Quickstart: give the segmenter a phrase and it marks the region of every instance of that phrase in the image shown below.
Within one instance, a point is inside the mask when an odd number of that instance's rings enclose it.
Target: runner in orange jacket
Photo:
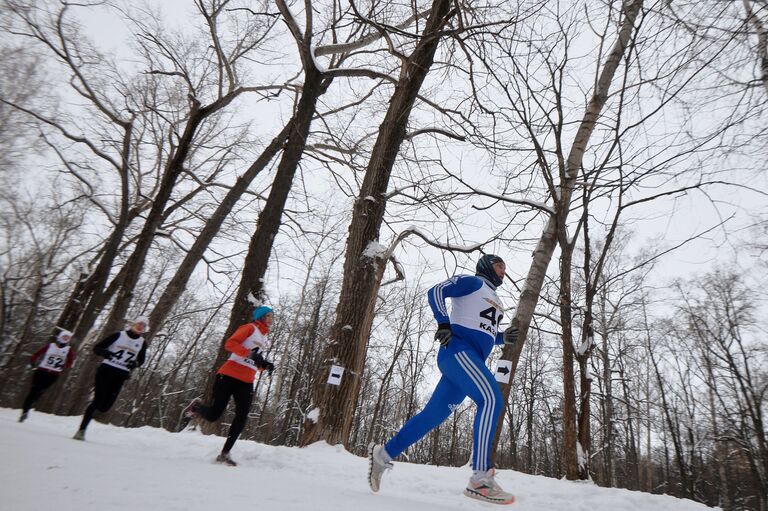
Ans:
[[[184,429],[192,418],[200,417],[210,422],[218,420],[225,410],[230,398],[233,397],[235,402],[235,416],[230,426],[226,442],[216,461],[231,466],[236,466],[229,453],[246,424],[253,397],[253,383],[257,372],[267,370],[271,376],[275,365],[264,358],[262,353],[270,346],[267,336],[273,321],[273,310],[267,306],[259,306],[252,313],[253,321],[238,328],[235,332],[225,343],[224,347],[230,354],[229,359],[219,368],[213,389],[213,404],[205,405],[200,398],[196,398],[183,410],[180,430]]]

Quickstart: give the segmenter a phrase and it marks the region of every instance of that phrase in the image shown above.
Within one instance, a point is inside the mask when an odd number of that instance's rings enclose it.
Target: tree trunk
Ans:
[[[632,394],[628,384],[629,378],[626,374],[623,365],[619,365],[620,371],[619,375],[622,386],[624,403],[626,410],[626,426],[627,430],[626,437],[627,449],[628,453],[626,456],[627,461],[626,472],[630,476],[628,482],[624,485],[630,489],[639,489],[640,472],[639,467],[639,458],[633,417],[638,415],[632,407]]]
[[[19,333],[18,338],[11,354],[0,371],[0,388],[5,388],[9,377],[14,373],[14,365],[16,365],[18,358],[24,347],[29,345],[31,340],[32,328],[35,322],[34,319],[38,314],[42,293],[45,286],[45,281],[42,268],[38,267],[37,272],[37,280],[35,284],[34,290],[31,295],[32,299],[29,305],[29,310],[26,317],[22,331]],[[42,265],[42,261],[38,264]]]
[[[603,428],[603,456],[605,467],[606,480],[604,484],[610,487],[615,487],[617,484],[614,463],[613,445],[614,439],[613,432],[614,414],[613,410],[612,379],[611,362],[608,350],[607,334],[604,328],[601,334],[602,342],[602,357],[604,388],[602,430]]]
[[[430,68],[440,39],[439,32],[448,21],[451,4],[450,0],[435,0],[426,23],[423,36],[419,39],[412,54],[403,65],[399,80],[380,128],[358,197],[354,204],[344,267],[344,277],[335,322],[331,332],[331,341],[324,352],[324,363],[315,380],[316,384],[313,394],[313,403],[320,413],[316,421],[307,421],[301,444],[306,445],[319,440],[324,440],[333,445],[342,443],[347,447],[353,414],[359,392],[376,297],[386,262],[366,252],[379,240],[379,231],[385,212],[385,196],[393,166],[406,133],[406,126],[417,95]],[[340,386],[325,384],[332,364],[344,367],[345,371]]]
[[[709,408],[709,415],[714,446],[713,458],[718,467],[717,471],[719,483],[719,489],[718,493],[719,499],[718,505],[725,510],[731,509],[729,481],[727,474],[727,443],[721,441],[720,436],[715,397],[717,390],[717,384],[714,377],[711,359],[705,343],[702,347],[702,354],[705,364],[708,400]]]
[[[689,482],[688,471],[683,450],[679,429],[673,420],[666,396],[665,385],[653,353],[653,349],[650,343],[650,333],[647,333],[647,346],[649,357],[653,366],[660,394],[662,411],[670,435],[672,439],[675,452],[675,456],[678,466],[682,489],[683,496],[687,498],[694,498],[690,489],[691,486]]]
[[[380,413],[383,406],[385,394],[389,391],[391,378],[396,364],[398,356],[403,350],[400,350],[392,356],[390,363],[387,369],[381,379],[379,390],[372,414],[372,418],[366,440],[366,445],[368,445],[375,440],[374,439],[378,440],[377,433],[379,429],[378,424]]]
[[[650,387],[651,383],[650,366],[649,363],[646,367],[646,391],[645,395],[646,407],[646,437],[647,457],[646,484],[645,491],[650,493],[653,489],[653,476],[654,472],[653,455],[652,457],[653,450],[651,442],[651,396]]]
[[[526,465],[525,469],[528,473],[535,474],[534,465],[534,451],[535,447],[534,438],[534,411],[535,403],[534,398],[535,394],[534,384],[532,380],[527,412],[526,423]]]
[[[592,251],[590,235],[589,213],[590,197],[589,190],[585,187],[583,195],[583,209],[581,223],[583,233],[584,247],[583,277],[585,289],[584,318],[581,330],[581,343],[576,355],[579,366],[580,386],[579,384],[578,439],[582,454],[579,465],[579,479],[584,480],[590,479],[591,443],[591,392],[592,378],[589,364],[594,346],[594,318],[593,313],[596,282],[602,271],[604,259],[610,244],[610,237],[606,242],[601,256],[594,270],[594,277],[592,273]]]
[[[264,301],[264,278],[268,266],[270,253],[279,230],[284,209],[294,178],[305,148],[312,120],[315,114],[317,101],[331,83],[330,79],[325,79],[317,68],[308,68],[305,72],[305,80],[294,118],[295,122],[289,124],[289,131],[268,199],[258,219],[256,230],[249,244],[249,249],[244,262],[241,278],[223,341],[230,337],[238,327],[251,321],[251,314],[254,307],[253,299]],[[206,396],[210,396],[217,369],[229,356],[222,341],[206,385]],[[279,310],[276,315],[280,321]]]
[[[574,355],[572,330],[571,271],[572,245],[567,242],[561,244],[562,250],[560,268],[560,293],[559,297],[560,319],[562,330],[561,337],[563,352],[563,364],[562,368],[563,384],[563,468],[567,479],[572,480],[579,479],[579,463],[577,448],[577,417],[575,396]]]
[[[751,25],[757,36],[757,43],[754,47],[758,57],[761,74],[760,79],[765,90],[768,94],[768,30],[752,10],[752,4],[751,0],[742,0],[747,16],[746,22]],[[762,6],[759,10],[765,9]]]
[[[274,393],[276,417],[283,417],[283,423],[287,425],[280,429],[276,439],[278,445],[284,445],[285,431],[291,415],[289,408],[285,406],[283,396],[285,384],[289,377],[288,373],[301,367],[297,365],[291,366],[289,362],[289,353],[296,348],[291,342],[284,342],[280,350],[280,362],[276,368],[274,376],[276,383]],[[308,299],[307,294],[310,290],[310,280],[312,276],[316,259],[320,252],[320,247],[318,246],[309,262],[299,296],[299,302],[296,308],[297,311],[304,311]],[[288,328],[287,340],[296,339],[298,322],[292,322]],[[312,323],[317,323],[316,318],[323,303],[319,300],[313,304],[313,311],[310,316]],[[266,438],[273,438],[275,429],[279,422],[275,420],[266,425]],[[293,399],[294,385],[295,378],[291,378],[291,384],[289,390],[289,402]]]
[[[138,281],[151,245],[164,218],[164,211],[179,177],[184,169],[184,164],[191,150],[197,129],[208,114],[208,110],[201,109],[199,102],[194,99],[185,128],[177,146],[164,171],[156,194],[153,198],[152,206],[147,214],[145,222],[139,235],[133,252],[125,263],[123,279],[109,315],[102,329],[103,334],[118,330],[122,327],[133,297],[133,291]]]
[[[578,442],[582,450],[582,459],[579,460],[578,473],[579,479],[586,480],[590,479],[591,434],[590,420],[591,414],[591,388],[592,380],[590,376],[589,363],[589,354],[585,356],[579,355],[577,359],[579,366],[580,385],[579,388],[579,401],[577,431],[578,429]]]

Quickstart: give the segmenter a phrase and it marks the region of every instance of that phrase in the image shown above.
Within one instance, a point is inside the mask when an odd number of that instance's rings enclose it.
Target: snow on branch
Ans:
[[[594,338],[592,335],[588,335],[579,345],[576,349],[576,355],[582,356],[588,352],[590,348],[594,345]],[[592,378],[587,378],[590,379]]]
[[[326,45],[317,47],[314,52],[315,56],[322,56],[350,52],[367,46],[383,38],[381,31],[376,33],[372,33],[356,41],[344,43]],[[412,16],[397,25],[391,26],[384,24],[375,24],[369,20],[365,20],[378,27],[382,27],[399,32],[406,28],[416,21],[428,17],[432,9],[427,9]]]
[[[319,418],[320,413],[320,409],[316,407],[309,411],[306,415],[306,420],[310,421],[313,423],[317,423]]]
[[[309,54],[316,69],[322,73],[326,73],[327,69],[324,65],[317,60],[317,56],[315,52],[315,48],[312,42],[309,49]]]
[[[260,299],[255,296],[252,291],[249,291],[247,296],[246,297],[246,301],[251,305],[254,307],[257,307],[261,306],[265,304],[263,299]],[[262,280],[264,279],[259,279]]]
[[[431,246],[442,249],[452,251],[456,251],[464,253],[470,253],[480,249],[483,245],[479,243],[467,246],[460,246],[447,243],[443,243],[433,240],[416,226],[410,226],[407,229],[400,233],[387,250],[383,257],[389,258],[391,257],[397,245],[408,236],[415,235],[419,237],[424,241]]]
[[[393,254],[396,248],[402,240],[411,235],[415,235],[419,237],[431,246],[445,250],[469,253],[479,250],[482,246],[480,243],[467,246],[461,246],[438,242],[432,239],[426,234],[418,228],[414,226],[410,226],[396,237],[389,247],[384,246],[375,240],[369,242],[362,254],[363,257],[392,262],[396,275],[395,277],[381,284],[382,287],[389,284],[405,279],[405,274],[404,269],[401,264]]]
[[[388,252],[388,249],[379,243],[375,240],[369,242],[367,246],[364,250],[362,254],[363,257],[367,257],[373,259],[379,258],[384,259],[384,255]]]

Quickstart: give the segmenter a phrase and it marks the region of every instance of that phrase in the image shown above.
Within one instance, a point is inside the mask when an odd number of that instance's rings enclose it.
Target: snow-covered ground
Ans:
[[[268,446],[249,441],[239,441],[231,453],[240,466],[233,468],[212,463],[223,443],[223,439],[194,432],[172,433],[149,427],[126,429],[91,422],[85,443],[70,439],[79,424],[80,417],[60,417],[32,411],[26,423],[17,423],[19,410],[0,409],[0,509],[19,511],[37,510],[44,511],[130,510],[153,511],[237,510],[430,511],[497,509],[556,511],[702,511],[710,508],[692,501],[528,475],[506,470],[498,472],[497,479],[503,487],[517,495],[517,502],[510,507],[478,502],[460,494],[470,474],[469,468],[435,467],[396,462],[394,470],[386,474],[379,494],[373,494],[366,483],[367,460],[350,454],[341,448],[319,443],[304,449]]]

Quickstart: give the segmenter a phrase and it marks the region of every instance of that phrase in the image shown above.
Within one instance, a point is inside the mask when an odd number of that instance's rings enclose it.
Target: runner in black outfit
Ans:
[[[133,323],[129,330],[118,332],[107,337],[93,347],[93,352],[105,359],[98,368],[95,377],[94,398],[86,409],[79,429],[73,438],[79,440],[85,440],[85,431],[96,411],[103,413],[108,411],[113,405],[124,383],[130,376],[131,371],[142,365],[145,359],[147,346],[142,335],[149,328],[148,319],[144,317],[139,317]]]

